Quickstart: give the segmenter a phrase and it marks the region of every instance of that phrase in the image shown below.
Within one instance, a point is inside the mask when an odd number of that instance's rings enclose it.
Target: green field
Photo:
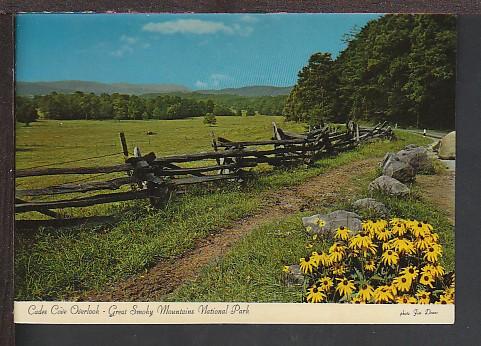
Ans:
[[[290,170],[275,170],[262,175],[241,190],[237,184],[224,184],[210,192],[199,190],[173,200],[162,210],[151,209],[147,201],[128,202],[77,209],[71,215],[85,215],[112,214],[120,218],[117,223],[110,225],[57,229],[41,229],[35,233],[17,232],[15,253],[16,300],[36,299],[45,300],[70,299],[89,291],[102,292],[106,287],[130,276],[142,272],[162,259],[175,258],[194,246],[196,241],[251,214],[262,207],[267,193],[281,187],[299,184],[314,176],[356,160],[382,156],[387,151],[398,150],[410,143],[427,144],[430,140],[414,134],[398,133],[399,139],[393,142],[383,141],[365,145],[335,157],[323,159],[310,168],[301,167]],[[298,132],[304,129],[302,124],[285,123],[280,117],[255,116],[250,118],[230,117],[219,117],[217,127],[208,127],[199,119],[156,121],[67,121],[41,121],[29,127],[18,126],[17,131],[17,160],[19,168],[23,168],[119,152],[115,155],[106,159],[68,163],[63,166],[85,166],[97,164],[117,164],[123,162],[117,133],[124,130],[131,150],[134,145],[140,146],[143,152],[155,151],[159,155],[210,150],[210,131],[214,130],[217,135],[236,140],[263,139],[271,137],[271,122],[275,121],[283,128]],[[246,262],[256,258],[268,256],[271,273],[258,283],[258,292],[244,298],[249,299],[255,296],[262,300],[270,300],[266,296],[278,283],[274,270],[285,255],[277,249],[293,249],[285,260],[297,255],[294,250],[298,244],[273,243],[269,250],[252,244],[266,244],[270,242],[261,231],[273,227],[266,224],[244,240],[227,255],[226,261],[235,261],[244,272],[255,269]],[[199,297],[234,299],[240,291],[232,292],[231,297],[205,286],[207,282],[201,285],[183,289],[173,294],[172,298],[194,300],[193,293]],[[282,291],[274,299],[284,301],[295,301],[298,293]],[[280,222],[282,228],[298,224],[299,214]],[[55,177],[39,178],[41,186],[59,182]],[[33,179],[18,179],[23,188],[37,184]],[[411,203],[399,208],[407,213],[414,213],[423,208],[408,208]],[[35,213],[26,213],[18,217],[40,217]],[[157,132],[155,136],[145,136],[146,131]],[[245,257],[250,245],[253,252]],[[450,238],[446,242],[453,249]],[[427,214],[429,219],[437,214]],[[204,289],[213,295],[205,295]]]

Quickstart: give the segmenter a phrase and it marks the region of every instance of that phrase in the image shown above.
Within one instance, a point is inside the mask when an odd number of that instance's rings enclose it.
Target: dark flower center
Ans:
[[[424,276],[424,280],[427,281],[429,280],[429,276]]]
[[[392,255],[392,251],[390,249],[388,252],[388,255]]]
[[[367,285],[365,284],[363,284],[362,287],[363,290],[367,289]]]
[[[426,294],[423,294],[422,297],[424,299],[428,298],[427,297]]]
[[[322,283],[327,286],[328,285],[328,281],[326,280]]]
[[[398,222],[397,227],[401,227],[401,224],[399,223]]]
[[[422,224],[420,223],[418,223],[418,227],[421,228],[422,226]]]
[[[441,304],[447,304],[447,302],[443,300],[442,299]]]
[[[407,281],[406,278],[403,278],[400,280],[404,283]]]
[[[435,250],[431,247],[429,247],[428,251],[431,252],[433,252]]]
[[[312,293],[317,293],[318,291],[317,287],[314,287],[312,291],[314,292]]]
[[[403,298],[403,302],[406,303],[407,303],[408,299],[407,301],[407,298]]]
[[[347,280],[343,280],[343,285],[348,285],[348,281]]]
[[[414,269],[412,268],[410,268],[409,271],[410,274],[414,274]]]
[[[340,230],[344,230],[344,226],[340,226]]]

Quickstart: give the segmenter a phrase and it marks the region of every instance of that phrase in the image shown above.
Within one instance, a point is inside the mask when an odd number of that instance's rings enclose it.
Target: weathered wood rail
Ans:
[[[264,163],[274,166],[289,166],[301,164],[309,164],[326,155],[331,155],[354,148],[364,142],[378,138],[394,138],[393,132],[385,123],[379,124],[372,128],[361,128],[350,121],[343,132],[329,126],[314,128],[303,134],[290,133],[279,128],[273,122],[273,135],[270,140],[252,141],[233,141],[213,135],[212,143],[213,151],[170,156],[158,157],[153,153],[142,156],[138,147],[134,151],[134,156],[129,158],[125,136],[120,134],[121,142],[126,163],[120,165],[96,167],[23,169],[16,171],[16,178],[35,177],[54,175],[113,173],[123,173],[127,176],[100,181],[93,181],[77,183],[68,183],[36,189],[17,190],[15,208],[16,213],[36,211],[55,218],[59,216],[53,209],[89,206],[106,203],[149,198],[152,204],[157,205],[164,203],[173,193],[177,193],[180,186],[215,182],[225,180],[242,181],[248,174],[247,169]],[[98,194],[91,196],[49,201],[24,200],[23,197],[52,196],[87,193],[124,189],[119,192]],[[197,167],[183,167],[178,164],[197,162]],[[130,185],[130,190],[125,191],[127,185]]]

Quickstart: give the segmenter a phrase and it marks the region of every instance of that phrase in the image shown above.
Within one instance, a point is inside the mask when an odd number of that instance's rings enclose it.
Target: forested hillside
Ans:
[[[454,128],[455,73],[456,51],[456,26],[454,17],[441,15],[387,15],[369,23],[359,31],[351,33],[347,38],[347,48],[334,60],[329,53],[317,53],[311,56],[308,63],[299,73],[298,82],[289,96],[283,111],[287,119],[315,123],[322,119],[329,121],[344,121],[348,119],[378,121],[385,120],[405,126],[412,126],[436,128]]]

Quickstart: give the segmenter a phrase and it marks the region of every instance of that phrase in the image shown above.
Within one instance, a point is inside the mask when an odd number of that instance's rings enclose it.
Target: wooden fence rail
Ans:
[[[271,140],[249,141],[232,141],[225,138],[213,136],[212,143],[213,150],[208,152],[158,157],[153,153],[142,156],[138,147],[134,151],[134,156],[129,158],[125,136],[122,132],[120,136],[125,163],[113,166],[66,168],[41,168],[16,170],[16,178],[34,177],[50,175],[113,173],[125,172],[126,176],[100,181],[61,184],[49,187],[16,191],[15,211],[19,213],[35,211],[54,217],[59,215],[50,209],[91,206],[98,204],[149,198],[154,205],[164,202],[179,186],[205,183],[226,180],[235,180],[240,181],[249,173],[245,170],[264,163],[274,166],[289,166],[301,164],[309,164],[323,156],[335,154],[355,147],[364,142],[380,138],[392,139],[394,135],[390,127],[383,123],[378,124],[372,128],[361,128],[356,124],[349,122],[345,131],[340,131],[336,128],[327,126],[315,128],[304,134],[294,134],[283,130],[273,123],[273,136]],[[88,193],[104,190],[118,190],[129,184],[132,190],[75,198],[52,201],[26,201],[20,198],[26,197],[63,195],[74,193]],[[194,167],[182,167],[177,164],[195,162],[200,166]]]

